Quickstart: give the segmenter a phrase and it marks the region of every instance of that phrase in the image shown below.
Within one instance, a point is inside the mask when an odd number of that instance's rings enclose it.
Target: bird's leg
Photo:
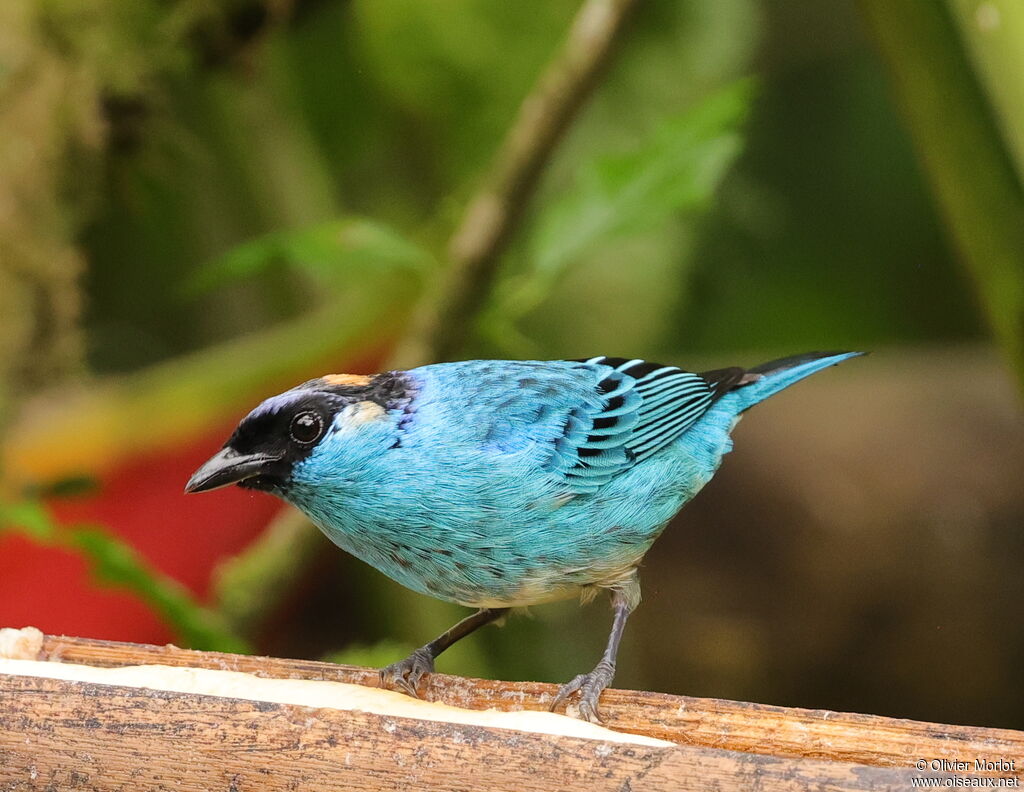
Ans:
[[[434,659],[455,643],[476,630],[503,617],[511,609],[507,608],[482,608],[475,613],[465,618],[432,641],[414,651],[409,657],[385,667],[380,670],[381,687],[395,687],[413,697],[418,697],[417,688],[423,675],[434,672]]]
[[[580,696],[578,706],[580,717],[588,721],[598,723],[602,722],[598,704],[601,693],[610,685],[615,673],[617,652],[627,619],[639,599],[639,589],[635,577],[626,588],[613,590],[611,596],[614,618],[606,649],[600,661],[592,671],[586,674],[581,674],[562,686],[550,706],[550,710],[554,710],[574,693],[579,692]]]

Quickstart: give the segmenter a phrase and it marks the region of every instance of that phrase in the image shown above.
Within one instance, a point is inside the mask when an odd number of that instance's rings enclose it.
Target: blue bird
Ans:
[[[615,617],[606,648],[598,666],[561,687],[551,709],[578,693],[581,717],[599,721],[598,698],[613,679],[618,647],[629,614],[641,600],[637,567],[667,523],[711,478],[731,446],[730,432],[746,409],[807,376],[861,353],[839,352],[802,354],[747,369],[733,367],[697,374],[669,365],[600,356],[578,361],[463,361],[371,375],[326,375],[269,398],[243,419],[220,451],[192,475],[185,492],[200,492],[231,484],[272,493],[301,509],[334,543],[415,592],[478,609],[442,635],[381,672],[382,682],[413,695],[441,652],[479,627],[501,619],[510,609],[577,596],[589,601],[601,590],[609,591]]]

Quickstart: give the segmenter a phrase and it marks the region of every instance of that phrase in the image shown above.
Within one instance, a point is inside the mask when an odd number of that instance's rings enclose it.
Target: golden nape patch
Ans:
[[[385,411],[381,405],[371,401],[360,401],[345,408],[341,415],[341,425],[344,427],[355,427],[384,417]]]
[[[364,386],[369,384],[372,380],[372,376],[367,375],[347,374],[329,374],[322,377],[325,382],[331,385],[346,386]]]

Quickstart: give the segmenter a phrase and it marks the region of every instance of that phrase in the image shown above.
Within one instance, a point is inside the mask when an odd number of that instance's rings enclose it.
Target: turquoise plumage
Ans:
[[[231,483],[273,492],[303,510],[334,543],[416,592],[480,609],[440,638],[381,673],[385,680],[412,693],[441,650],[478,627],[499,618],[510,608],[609,590],[617,616],[607,651],[596,669],[564,686],[556,703],[579,690],[581,715],[597,720],[597,699],[612,677],[619,638],[627,616],[641,598],[635,569],[669,520],[708,482],[731,447],[730,431],[745,410],[791,384],[859,353],[812,353],[747,369],[733,368],[699,374],[643,361],[597,357],[584,361],[470,361],[440,364],[370,377],[334,375],[314,380],[267,400],[244,419],[222,450],[190,480],[187,491],[200,491]]]

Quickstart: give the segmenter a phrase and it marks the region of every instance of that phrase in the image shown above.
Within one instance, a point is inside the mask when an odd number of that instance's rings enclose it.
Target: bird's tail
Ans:
[[[865,354],[861,352],[812,352],[771,361],[752,368],[747,371],[737,385],[722,397],[723,402],[729,401],[736,412],[741,412],[810,375],[830,366],[835,365],[847,359]]]

